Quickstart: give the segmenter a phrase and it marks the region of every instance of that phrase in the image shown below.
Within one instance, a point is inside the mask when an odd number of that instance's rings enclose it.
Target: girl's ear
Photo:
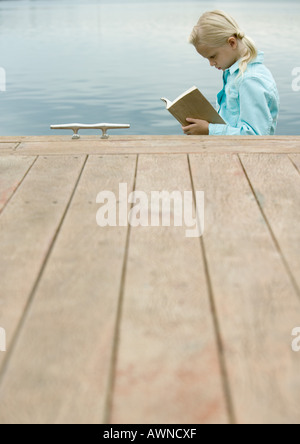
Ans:
[[[231,36],[228,40],[228,44],[230,45],[232,49],[236,49],[238,45],[237,38],[233,36]]]

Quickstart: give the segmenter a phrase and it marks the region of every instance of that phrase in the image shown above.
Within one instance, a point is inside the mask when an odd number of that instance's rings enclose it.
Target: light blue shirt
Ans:
[[[209,124],[209,135],[271,135],[275,134],[277,123],[280,101],[278,92],[275,81],[270,71],[263,65],[264,55],[263,51],[258,51],[258,57],[249,63],[243,77],[237,78],[239,71],[239,64],[240,60],[223,72],[223,89],[217,94],[217,106],[218,112],[227,124]]]

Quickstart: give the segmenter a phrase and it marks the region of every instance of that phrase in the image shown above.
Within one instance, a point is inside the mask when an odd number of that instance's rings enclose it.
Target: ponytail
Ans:
[[[243,75],[247,68],[248,64],[249,63],[257,57],[257,50],[254,41],[243,33],[239,34],[241,35],[245,35],[243,37],[239,37],[237,34],[237,38],[240,38],[241,40],[246,49],[246,53],[245,54],[241,59],[240,63],[239,64],[239,72],[238,77]]]

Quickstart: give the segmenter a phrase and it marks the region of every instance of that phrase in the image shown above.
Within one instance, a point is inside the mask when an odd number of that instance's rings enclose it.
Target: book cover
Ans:
[[[166,109],[180,122],[182,126],[186,126],[190,124],[190,123],[186,121],[186,118],[190,118],[206,120],[210,123],[221,124],[227,124],[221,117],[207,99],[204,97],[196,86],[194,86],[182,94],[175,100],[172,102],[164,97],[160,99],[166,103]]]

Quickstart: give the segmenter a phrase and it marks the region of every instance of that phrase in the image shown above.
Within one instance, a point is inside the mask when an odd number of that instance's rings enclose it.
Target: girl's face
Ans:
[[[238,60],[242,57],[242,51],[238,41],[235,37],[229,37],[227,44],[221,47],[213,47],[206,45],[198,45],[196,48],[197,52],[203,57],[208,59],[211,66],[224,71],[229,68]]]

